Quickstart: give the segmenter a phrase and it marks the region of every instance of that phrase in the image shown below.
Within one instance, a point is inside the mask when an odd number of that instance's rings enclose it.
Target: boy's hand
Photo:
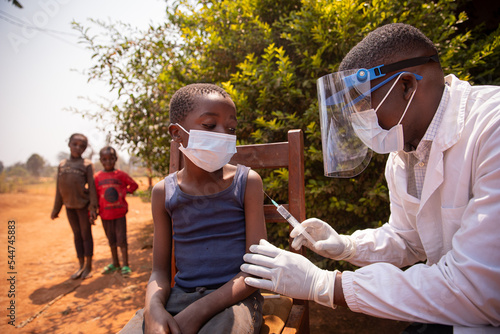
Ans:
[[[97,218],[97,214],[95,210],[91,210],[89,216],[89,220],[91,224],[91,225],[95,225],[95,221]]]
[[[182,334],[178,324],[171,314],[164,309],[159,310],[158,314],[151,314],[151,312],[144,312],[145,328],[144,333],[148,334],[151,333],[162,333]]]
[[[52,212],[51,215],[51,219],[54,220],[56,218],[58,218],[58,213]]]
[[[316,242],[312,244],[300,233],[301,231],[298,226],[292,230],[289,236],[293,238],[292,247],[298,251],[302,246],[305,246],[321,256],[335,260],[343,260],[348,259],[355,255],[356,251],[355,243],[353,241],[350,236],[340,235],[328,224],[325,222],[316,218],[310,218],[301,223],[300,228],[305,228],[306,230]]]

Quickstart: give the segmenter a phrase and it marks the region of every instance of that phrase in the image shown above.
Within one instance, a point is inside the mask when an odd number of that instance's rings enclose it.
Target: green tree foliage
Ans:
[[[416,26],[434,41],[438,47],[445,72],[479,83],[499,83],[499,63],[500,28],[486,35],[479,25],[472,30],[457,32],[460,26],[467,18],[466,13],[457,13],[457,3],[451,0],[374,0],[370,1],[348,0],[252,0],[208,1],[177,0],[167,8],[167,23],[142,32],[131,32],[128,26],[95,22],[92,28],[101,27],[107,34],[108,43],[98,43],[91,30],[76,22],[74,27],[81,32],[83,41],[94,53],[95,64],[89,71],[89,78],[106,80],[119,98],[111,107],[104,108],[93,117],[111,116],[120,143],[130,143],[134,152],[156,170],[165,173],[168,166],[168,100],[179,87],[195,82],[212,82],[223,86],[231,95],[237,106],[239,119],[238,136],[240,144],[259,143],[284,140],[289,129],[300,128],[305,132],[306,160],[307,216],[323,218],[343,234],[362,228],[379,226],[389,218],[388,193],[383,174],[386,156],[376,154],[365,172],[353,179],[331,179],[323,176],[323,170],[316,86],[316,80],[323,75],[336,71],[344,55],[370,31],[386,23],[403,22]],[[263,174],[266,189],[277,201],[286,198],[286,169],[277,173]],[[287,232],[271,231],[283,237]]]
[[[42,172],[45,165],[45,161],[40,155],[36,154],[32,154],[27,161],[26,166],[27,169],[33,176],[38,177],[40,176]]]
[[[162,172],[167,167],[169,138],[167,129],[168,125],[168,102],[173,90],[183,85],[185,78],[185,70],[189,70],[189,66],[185,64],[179,44],[181,40],[174,30],[170,28],[168,23],[159,27],[153,27],[139,35],[128,25],[120,24],[107,24],[102,21],[92,21],[96,27],[101,29],[108,44],[104,45],[98,44],[97,39],[102,39],[102,35],[90,35],[90,30],[75,22],[73,27],[82,33],[82,39],[94,53],[95,65],[88,70],[89,80],[102,80],[108,83],[111,90],[117,93],[116,103],[109,105],[100,104],[100,111],[94,113],[84,112],[85,116],[93,118],[105,129],[110,124],[117,135],[115,141],[119,144],[127,144],[136,156],[142,157],[149,167]]]

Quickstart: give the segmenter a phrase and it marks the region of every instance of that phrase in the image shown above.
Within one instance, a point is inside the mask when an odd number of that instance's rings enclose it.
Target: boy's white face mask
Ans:
[[[232,157],[236,152],[236,136],[217,132],[198,130],[194,130],[186,131],[181,125],[177,123],[178,126],[189,135],[189,138],[187,147],[180,146],[179,149],[187,158],[200,168],[208,172],[213,172],[220,169],[229,162]]]
[[[401,123],[411,103],[417,89],[415,89],[398,123],[388,130],[383,129],[378,123],[377,112],[382,104],[389,95],[403,73],[398,76],[398,77],[390,89],[375,110],[371,109],[361,112],[356,112],[351,115],[352,126],[356,134],[364,144],[377,153],[382,154],[403,150],[404,146],[404,140],[403,127]]]

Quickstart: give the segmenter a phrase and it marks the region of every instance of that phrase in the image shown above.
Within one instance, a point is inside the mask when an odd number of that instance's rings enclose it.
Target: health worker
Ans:
[[[248,285],[269,290],[295,298],[311,300],[333,308],[337,305],[347,306],[353,311],[377,317],[411,322],[405,333],[500,333],[500,86],[473,86],[453,75],[444,76],[435,45],[414,26],[397,23],[379,27],[369,34],[346,55],[339,67],[340,71],[318,79],[318,88],[325,176],[352,177],[363,171],[370,161],[372,150],[380,154],[389,153],[385,174],[390,194],[390,216],[387,223],[376,229],[359,230],[351,235],[340,235],[328,224],[318,219],[307,219],[301,224],[316,242],[312,243],[302,236],[298,228],[292,229],[293,247],[297,249],[303,245],[326,258],[347,261],[362,268],[354,271],[329,271],[319,269],[303,256],[279,249],[263,240],[245,255],[242,270],[255,276],[244,279]]]

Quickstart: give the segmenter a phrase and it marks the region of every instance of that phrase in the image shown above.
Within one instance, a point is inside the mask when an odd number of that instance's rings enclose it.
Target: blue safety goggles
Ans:
[[[439,63],[439,58],[437,54],[431,56],[419,57],[403,60],[398,62],[386,65],[382,65],[376,66],[370,69],[360,69],[356,74],[357,79],[361,82],[365,81],[368,79],[373,80],[384,76],[388,73],[400,70],[407,68],[425,64],[431,61]]]

